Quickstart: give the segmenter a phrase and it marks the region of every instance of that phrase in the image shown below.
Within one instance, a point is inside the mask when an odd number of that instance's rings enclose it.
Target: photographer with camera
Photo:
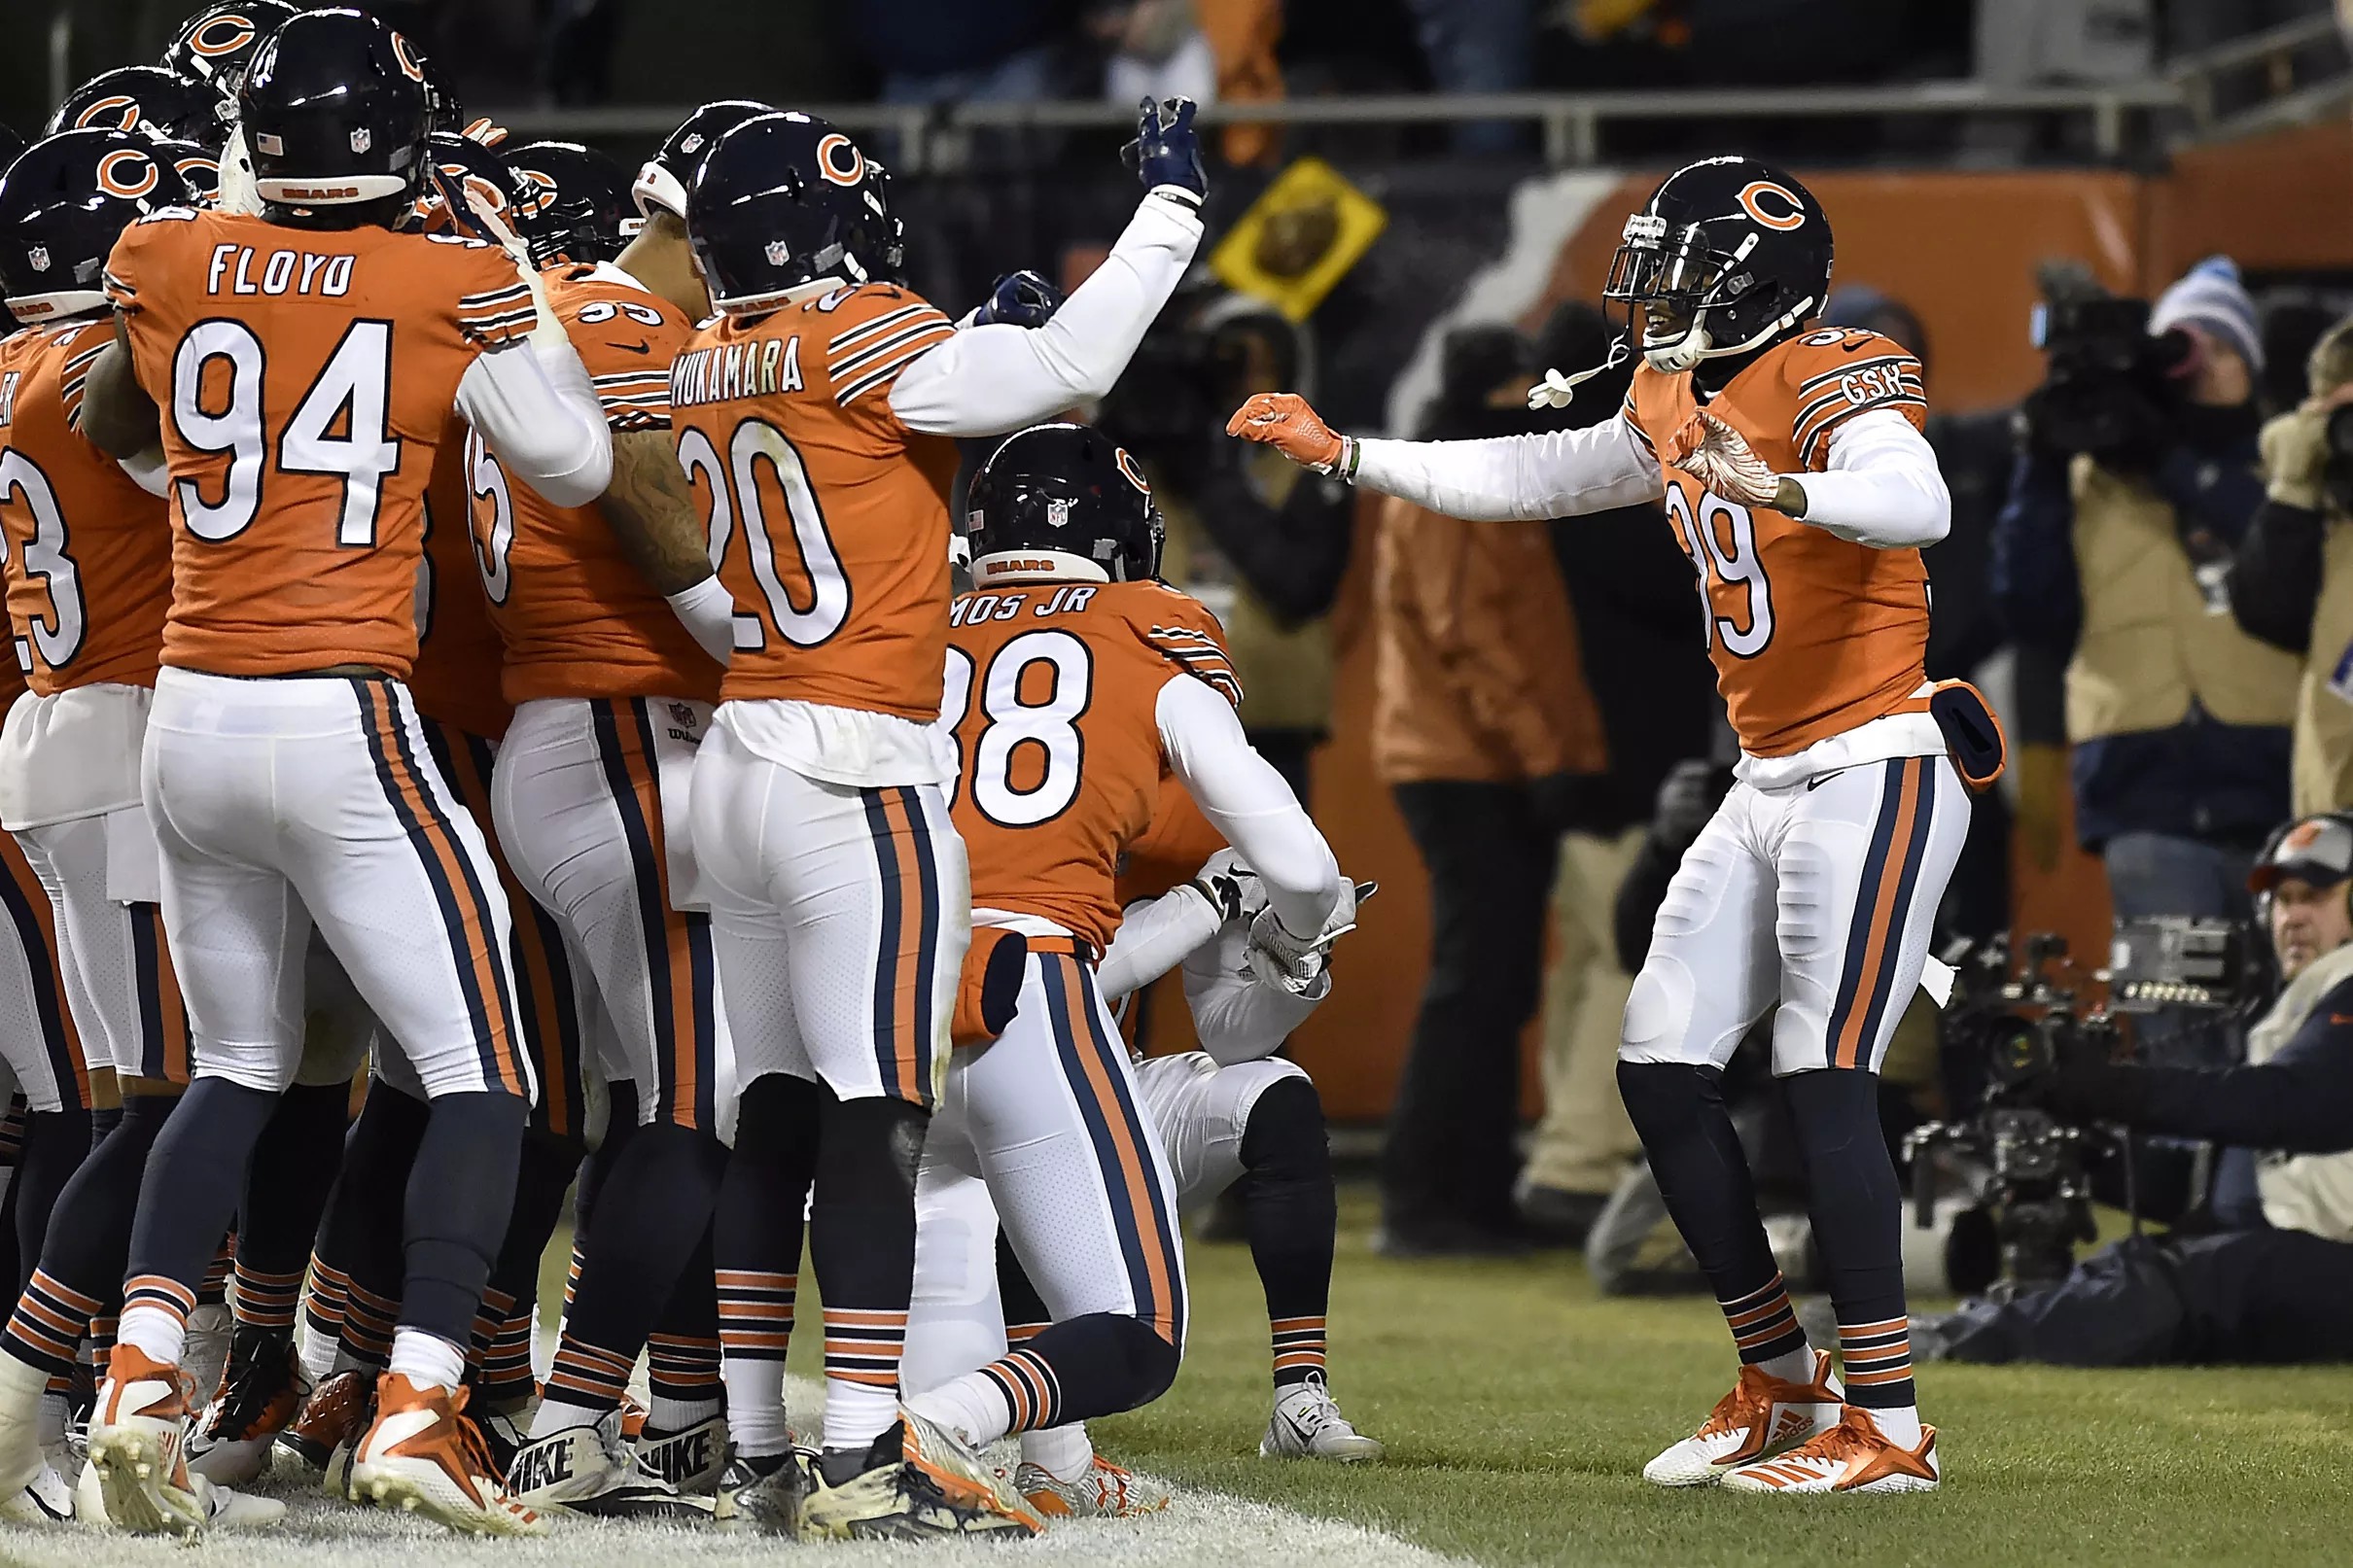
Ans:
[[[2353,1360],[2353,1317],[2343,1307],[2353,1288],[2353,815],[2327,814],[2300,819],[2273,835],[2249,877],[2277,963],[2283,990],[2248,1033],[2247,1065],[2222,1068],[2144,1065],[2113,1061],[2099,1032],[2063,1034],[2052,1071],[2013,1092],[2060,1117],[2222,1145],[2207,1204],[2214,1230],[2123,1240],[2085,1261],[2056,1285],[1913,1323],[1914,1356],[1982,1362],[2035,1361],[2083,1366]]]
[[[2264,360],[2254,305],[2227,257],[2201,261],[2154,305],[2089,295],[2087,282],[2048,274],[2039,340],[2049,354],[2049,373],[2022,409],[2027,440],[1994,534],[1993,592],[2012,635],[2022,645],[2065,661],[2065,749],[2022,724],[2020,818],[2027,835],[2056,813],[2062,758],[2072,780],[2077,838],[2104,860],[2117,915],[2245,919],[2243,884],[2255,845],[2289,811],[2289,728],[2296,705],[2296,659],[2243,632],[2231,617],[2228,586],[2231,558],[2263,500],[2254,384]],[[2159,1059],[2221,1063],[2232,1055],[2229,1029],[2157,1018],[2141,1036]]]
[[[2353,805],[2353,529],[2343,525],[2353,520],[2353,318],[2335,325],[2316,341],[2306,365],[2307,399],[2264,426],[2261,442],[2268,494],[2238,548],[2230,580],[2230,607],[2242,630],[2303,659],[2293,733],[2293,809],[2302,815]]]

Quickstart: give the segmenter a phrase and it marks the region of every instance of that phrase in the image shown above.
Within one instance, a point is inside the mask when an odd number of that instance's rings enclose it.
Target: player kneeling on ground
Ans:
[[[952,808],[971,856],[976,947],[1017,935],[1026,944],[1012,1015],[1000,1033],[954,1054],[946,1098],[926,1149],[926,1168],[980,1176],[1041,1301],[1040,1330],[1007,1354],[913,1396],[908,1405],[976,1445],[1138,1407],[1164,1392],[1178,1367],[1187,1307],[1175,1176],[1094,972],[1120,921],[1114,882],[1121,854],[1148,829],[1167,773],[1261,866],[1268,899],[1249,939],[1265,971],[1306,990],[1319,970],[1322,948],[1353,923],[1353,891],[1281,777],[1248,747],[1234,710],[1240,696],[1214,617],[1157,579],[1160,521],[1134,460],[1095,430],[1048,424],[1010,436],[971,485],[973,575],[983,587],[959,599],[952,624],[946,714],[954,722],[962,768]],[[1095,1467],[1082,1442],[1071,1465],[1024,1474],[1026,1491],[1052,1495],[1040,1512],[1088,1512]],[[972,967],[993,982],[998,966],[983,956]]]
[[[1628,221],[1604,297],[1626,309],[1642,355],[1620,416],[1585,430],[1451,443],[1359,440],[1332,434],[1299,398],[1262,394],[1236,412],[1228,431],[1362,485],[1465,519],[1538,520],[1660,501],[1702,580],[1711,656],[1742,753],[1734,786],[1686,854],[1657,919],[1623,1026],[1618,1083],[1669,1210],[1720,1302],[1743,1367],[1735,1387],[1692,1436],[1667,1447],[1644,1472],[1654,1482],[1786,1492],[1927,1490],[1939,1483],[1934,1431],[1919,1424],[1911,1368],[1899,1244],[1902,1198],[1877,1119],[1878,1068],[1925,959],[1930,923],[1968,827],[1964,784],[1989,785],[2002,767],[2000,728],[1974,690],[1924,677],[1930,596],[1919,548],[1945,536],[1951,503],[1920,428],[1926,413],[1918,361],[1875,332],[1807,330],[1830,285],[1832,228],[1816,200],[1790,177],[1751,159],[1717,157],[1676,170]],[[1844,1387],[1793,1316],[1722,1092],[1723,1065],[1746,1029],[1774,1007],[1773,1047],[1812,1181],[1811,1216],[1840,1329]],[[1576,383],[1553,370],[1530,401],[1564,403]]]

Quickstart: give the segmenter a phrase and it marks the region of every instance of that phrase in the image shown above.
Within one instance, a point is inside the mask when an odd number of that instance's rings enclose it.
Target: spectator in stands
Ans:
[[[2248,1034],[2248,1064],[2234,1067],[2148,1066],[2109,1062],[2103,1049],[2063,1049],[2055,1075],[2039,1087],[2041,1101],[2066,1117],[2116,1123],[2133,1131],[2220,1143],[2204,1231],[2126,1238],[2085,1260],[2062,1283],[2002,1303],[1977,1302],[1949,1316],[1913,1319],[1914,1358],[2095,1366],[2353,1360],[2353,914],[2348,913],[2348,881],[2353,878],[2353,819],[2322,815],[2283,831],[2253,875],[2285,989]]]
[[[1603,730],[1609,770],[1583,791],[1575,819],[1564,821],[1552,898],[1553,958],[1545,979],[1541,1060],[1544,1107],[1515,1192],[1519,1212],[1533,1238],[1575,1246],[1640,1148],[1616,1088],[1617,1052],[1625,1004],[1642,954],[1622,964],[1609,919],[1613,900],[1638,849],[1661,782],[1680,759],[1706,753],[1716,701],[1705,647],[1692,632],[1693,570],[1656,504],[1556,522],[1551,539],[1569,599],[1585,675]],[[1572,301],[1556,309],[1539,337],[1536,365],[1577,367],[1601,363],[1611,335],[1598,309]],[[1588,384],[1568,408],[1535,417],[1534,427],[1585,427],[1615,416],[1633,370],[1628,365]]]
[[[1408,0],[1435,90],[1444,93],[1490,93],[1522,90],[1529,86],[1533,54],[1533,6],[1530,0]],[[1458,153],[1483,155],[1513,152],[1527,140],[1526,126],[1505,121],[1459,122],[1454,132],[1454,148]]]
[[[1391,499],[1379,511],[1373,595],[1377,703],[1373,754],[1430,876],[1431,959],[1408,1060],[1393,1102],[1381,1172],[1383,1227],[1377,1245],[1395,1256],[1514,1251],[1523,1245],[1512,1210],[1522,1032],[1536,1009],[1556,848],[1607,757],[1598,716],[1587,686],[1567,600],[1543,535],[1453,520]],[[1531,428],[1524,398],[1532,371],[1528,346],[1506,327],[1460,329],[1446,340],[1441,390],[1422,418],[1421,439],[1510,435]]]
[[[1939,407],[1932,396],[1925,436],[1934,450],[1952,502],[1949,533],[1923,552],[1936,596],[1925,667],[1930,679],[1968,679],[1978,685],[2007,721],[2017,710],[2013,662],[1988,585],[1994,526],[2006,494],[2015,451],[2012,410],[1958,412]],[[2004,794],[1998,788],[1975,797],[1967,839],[1946,895],[1941,935],[1983,939],[2009,926],[2011,910],[2009,866],[2013,817]],[[1927,332],[1908,305],[1862,284],[1835,289],[1822,313],[1823,324],[1878,331],[1913,352],[1930,376],[1934,368]]]
[[[1209,39],[1197,24],[1193,0],[1101,0],[1089,10],[1086,21],[1088,30],[1106,50],[1104,95],[1127,105],[1145,97],[1157,101],[1174,96],[1186,96],[1206,106],[1217,96],[1217,62]]]
[[[2229,616],[2228,565],[2263,499],[2252,386],[2263,362],[2254,306],[2227,258],[2204,261],[2159,297],[2148,324],[2153,335],[2180,328],[2191,347],[2161,387],[2140,370],[2028,401],[2033,434],[1995,529],[1992,590],[2013,637],[2067,658],[2066,720],[2078,838],[2104,857],[2116,915],[2245,918],[2245,880],[2256,844],[2288,812],[2290,733],[2298,673],[2294,657],[2245,635]],[[2227,1058],[2231,1032],[2160,1015],[2140,1036],[2160,1057]],[[2020,748],[2024,787],[2036,785],[2034,747]]]
[[[2347,417],[2335,417],[2353,401],[2353,320],[2346,320],[2323,336],[2308,358],[2308,399],[2265,426],[2261,441],[2267,493],[2237,551],[2230,582],[2230,607],[2242,630],[2302,658],[2293,735],[2293,801],[2300,816],[2353,806],[2353,451],[2344,450]]]

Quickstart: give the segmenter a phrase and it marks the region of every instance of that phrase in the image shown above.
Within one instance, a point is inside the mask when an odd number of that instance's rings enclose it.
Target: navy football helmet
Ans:
[[[217,0],[187,18],[162,56],[161,66],[187,79],[206,83],[225,98],[233,99],[243,70],[267,35],[302,9],[285,0]]]
[[[413,199],[430,172],[425,144],[435,104],[421,57],[403,36],[372,17],[342,9],[306,12],[287,21],[264,41],[248,67],[238,94],[238,122],[253,161],[261,200],[274,206],[311,208]]]
[[[719,137],[750,119],[777,112],[772,106],[750,100],[720,100],[704,104],[669,134],[651,158],[643,165],[630,192],[642,218],[650,218],[654,210],[663,210],[684,221],[688,194],[703,159]]]
[[[460,135],[438,130],[428,135],[427,156],[431,163],[430,181],[413,206],[413,221],[432,231],[452,230],[497,244],[499,239],[480,223],[468,196],[479,196],[520,239],[531,245],[535,238],[542,193],[511,167],[503,151]]]
[[[1127,581],[1157,578],[1165,528],[1141,470],[1131,456],[1102,432],[1080,424],[1051,423],[1029,427],[1005,438],[980,468],[967,488],[967,536],[973,578],[979,586],[1015,572],[1100,580]],[[1050,574],[1033,564],[1050,560]]]
[[[155,143],[155,157],[168,164],[180,177],[190,203],[207,207],[218,202],[222,185],[222,159],[219,154],[192,142],[165,140]]]
[[[757,315],[773,309],[794,289],[832,276],[854,285],[888,275],[897,237],[878,184],[869,179],[867,161],[856,143],[822,119],[792,112],[754,117],[721,136],[705,158],[687,197],[687,233],[716,308],[730,315]]]
[[[46,126],[47,135],[74,129],[144,130],[151,136],[189,141],[217,151],[228,135],[225,99],[208,85],[157,66],[125,66],[100,73],[65,96]]]
[[[541,141],[501,149],[520,179],[535,191],[537,232],[531,239],[535,258],[543,266],[565,261],[586,264],[615,258],[644,223],[633,204],[625,170],[611,157],[574,142]]]
[[[1769,165],[1746,157],[1721,157],[1691,163],[1668,176],[1641,210],[1628,219],[1604,292],[1605,303],[1624,308],[1620,321],[1653,368],[1671,374],[1691,369],[1706,359],[1743,354],[1762,347],[1817,314],[1828,296],[1833,255],[1831,225],[1819,204],[1801,183]]]
[[[0,282],[9,311],[27,326],[105,310],[104,267],[119,235],[132,222],[163,207],[188,204],[188,193],[166,147],[141,134],[110,128],[68,131],[38,142],[16,159],[0,182]]]

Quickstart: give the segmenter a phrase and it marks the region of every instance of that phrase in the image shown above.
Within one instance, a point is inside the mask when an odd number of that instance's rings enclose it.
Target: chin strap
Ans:
[[[1532,410],[1567,407],[1572,402],[1576,387],[1620,366],[1633,356],[1628,338],[1621,336],[1613,342],[1603,363],[1573,374],[1565,375],[1556,368],[1547,368],[1543,380],[1528,390],[1528,405]]]

